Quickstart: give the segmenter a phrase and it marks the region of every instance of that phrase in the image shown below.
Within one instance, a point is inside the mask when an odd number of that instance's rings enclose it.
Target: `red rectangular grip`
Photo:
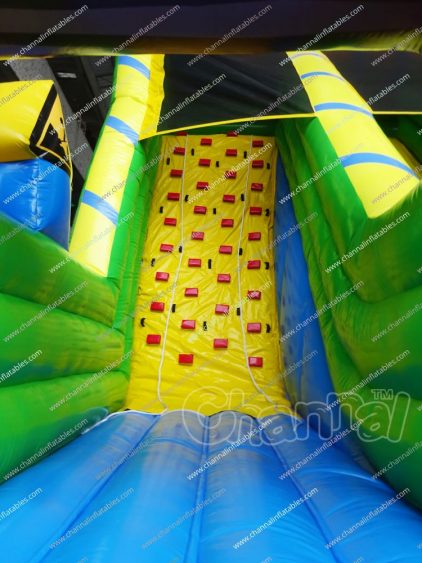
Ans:
[[[198,295],[198,288],[186,288],[185,291],[185,296],[188,297],[197,297]]]
[[[164,302],[160,302],[155,301],[151,302],[150,309],[152,311],[159,312],[163,312],[165,307],[165,306]]]
[[[169,273],[165,272],[156,272],[155,279],[157,281],[168,281],[169,277]]]
[[[155,334],[149,334],[146,339],[146,343],[150,345],[156,345],[160,344],[161,340],[161,335]]]
[[[227,315],[229,312],[229,305],[223,304],[216,304],[215,310],[215,314],[223,315],[221,314]]]
[[[171,244],[162,243],[160,246],[160,251],[163,252],[172,252],[175,245]]]
[[[168,192],[167,196],[167,200],[172,201],[179,201],[180,199],[180,193],[176,192]]]
[[[193,358],[194,358],[193,354],[179,354],[179,364],[189,365],[193,364]]]

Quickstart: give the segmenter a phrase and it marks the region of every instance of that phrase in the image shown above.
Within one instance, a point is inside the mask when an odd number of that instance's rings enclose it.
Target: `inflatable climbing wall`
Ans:
[[[258,137],[231,132],[211,136],[179,134],[163,138],[142,264],[136,309],[132,372],[127,403],[129,408],[150,412],[181,408],[195,410],[208,415],[223,409],[233,409],[257,416],[290,410],[278,374],[281,368],[274,276],[273,242],[276,148],[273,137]]]

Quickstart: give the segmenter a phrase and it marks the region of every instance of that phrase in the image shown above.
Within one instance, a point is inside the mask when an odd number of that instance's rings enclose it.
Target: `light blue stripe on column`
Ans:
[[[360,164],[374,163],[377,164],[383,164],[391,166],[398,168],[407,172],[413,176],[418,177],[410,167],[403,163],[393,158],[383,154],[377,153],[355,153],[339,157],[344,167]]]
[[[118,213],[109,203],[99,196],[93,192],[85,189],[82,195],[81,202],[97,210],[114,224],[116,224],[118,219]]]
[[[301,80],[309,77],[318,76],[326,76],[333,77],[340,80],[345,81],[345,79],[341,76],[333,73],[322,71],[315,71],[311,72],[308,72],[301,75],[300,76]]]
[[[350,104],[339,102],[328,102],[326,103],[317,104],[313,107],[315,111],[336,110],[347,110],[362,113],[370,117],[374,117],[371,112],[361,107]]]
[[[114,129],[120,133],[126,136],[132,144],[136,145],[139,137],[137,132],[123,121],[118,118],[113,116],[109,116],[105,121],[105,125],[106,125]]]
[[[304,56],[312,56],[324,59],[325,60],[327,60],[327,57],[324,55],[319,53],[309,52],[302,52],[289,56],[290,59],[293,59],[298,58]]]
[[[124,56],[120,56],[118,59],[118,64],[120,65],[124,65],[129,66],[133,68],[142,74],[148,79],[150,79],[150,69],[148,69],[146,65],[134,58],[126,55]]]

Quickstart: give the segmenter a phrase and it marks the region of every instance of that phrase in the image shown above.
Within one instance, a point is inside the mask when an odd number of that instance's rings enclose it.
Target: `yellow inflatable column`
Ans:
[[[288,52],[288,54],[302,81],[314,110],[326,132],[361,200],[368,217],[377,217],[392,207],[419,185],[419,178],[393,144],[383,132],[374,119],[371,108],[350,83],[346,81],[329,59],[319,51]],[[391,185],[399,185],[399,188],[390,193],[388,198],[379,197]]]
[[[164,76],[162,55],[140,55],[138,56],[122,56],[118,58],[116,78],[114,84],[115,91],[109,114],[104,124],[86,181],[73,231],[70,249],[71,254],[81,262],[103,275],[107,275],[110,256],[125,186],[136,145],[142,136],[150,136],[156,131],[163,94],[163,82]]]

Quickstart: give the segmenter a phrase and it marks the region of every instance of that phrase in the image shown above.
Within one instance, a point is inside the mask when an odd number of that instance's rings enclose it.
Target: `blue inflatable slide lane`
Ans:
[[[398,500],[398,496],[385,483],[375,480],[335,446],[329,447],[309,427],[287,415],[278,415],[257,420],[247,415],[228,411],[207,417],[191,412],[176,411],[159,416],[129,411],[113,415],[68,445],[3,485],[3,506],[12,506],[20,498],[19,507],[2,522],[2,552],[7,555],[3,561],[23,562],[38,561],[65,563],[119,561],[154,563],[311,562],[352,562],[364,561],[379,562],[420,561],[421,521],[416,511]],[[401,557],[392,559],[400,545]],[[234,434],[248,439],[235,440]]]

